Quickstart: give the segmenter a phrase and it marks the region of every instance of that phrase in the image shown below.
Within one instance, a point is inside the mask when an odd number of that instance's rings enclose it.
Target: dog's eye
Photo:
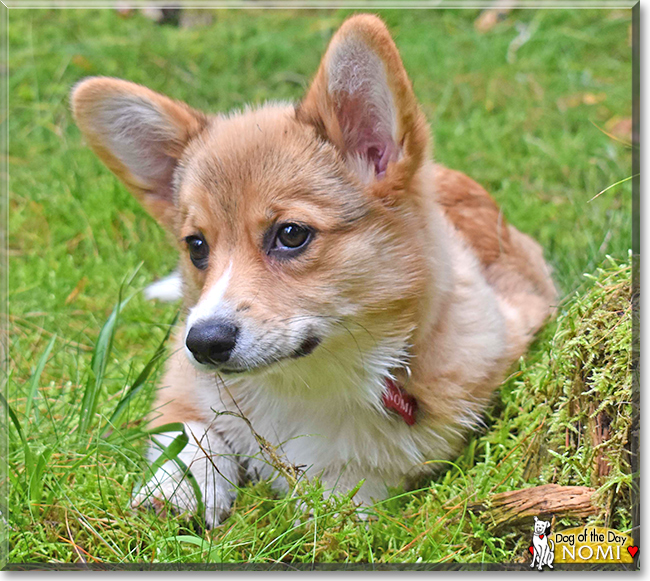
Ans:
[[[190,258],[195,267],[202,270],[208,267],[209,246],[201,235],[192,235],[185,238],[189,250]]]
[[[311,240],[313,236],[313,231],[308,227],[293,223],[283,223],[276,228],[275,233],[269,252],[281,257],[289,258],[295,256],[304,250]]]
[[[292,249],[298,248],[304,245],[308,240],[310,236],[310,231],[305,227],[294,224],[288,224],[281,226],[277,234],[277,246]]]

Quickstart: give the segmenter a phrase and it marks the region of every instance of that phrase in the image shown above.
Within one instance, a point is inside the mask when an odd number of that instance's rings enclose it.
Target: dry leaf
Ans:
[[[83,55],[77,54],[72,57],[72,63],[77,66],[87,71],[93,70],[93,66]]]
[[[487,32],[496,26],[499,22],[503,21],[512,10],[513,9],[505,6],[509,3],[498,1],[493,4],[491,8],[483,10],[479,16],[474,22],[474,26],[476,30],[482,33]]]
[[[87,282],[87,279],[84,275],[79,281],[75,287],[70,293],[66,299],[64,303],[66,305],[70,305],[84,288]]]
[[[632,142],[632,118],[627,118],[614,117],[609,120],[605,126],[606,131],[615,137],[628,142]]]

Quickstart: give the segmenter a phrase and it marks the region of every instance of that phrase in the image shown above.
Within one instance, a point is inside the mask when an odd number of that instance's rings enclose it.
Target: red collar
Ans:
[[[382,402],[387,409],[391,409],[397,412],[409,426],[415,425],[415,417],[418,406],[417,400],[405,391],[404,388],[397,384],[394,380],[388,378],[385,380],[386,388],[382,395]]]

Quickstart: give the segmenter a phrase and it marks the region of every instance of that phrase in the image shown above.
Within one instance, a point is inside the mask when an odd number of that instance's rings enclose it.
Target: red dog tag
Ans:
[[[399,413],[406,423],[410,426],[414,425],[415,421],[415,415],[417,408],[417,400],[391,379],[386,379],[386,384],[387,390],[383,392],[382,399],[383,403],[386,408],[394,410]]]

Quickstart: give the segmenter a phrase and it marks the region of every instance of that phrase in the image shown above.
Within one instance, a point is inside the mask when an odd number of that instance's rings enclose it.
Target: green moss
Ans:
[[[541,463],[540,480],[600,488],[602,511],[597,520],[608,526],[630,530],[629,509],[632,505],[629,436],[632,419],[631,342],[632,338],[631,263],[619,264],[611,259],[590,278],[594,283],[589,291],[575,297],[558,320],[558,329],[538,367],[522,384],[521,393],[529,397],[532,393],[534,402],[541,410],[539,418],[548,428],[538,451]],[[627,510],[627,518],[621,517]]]

